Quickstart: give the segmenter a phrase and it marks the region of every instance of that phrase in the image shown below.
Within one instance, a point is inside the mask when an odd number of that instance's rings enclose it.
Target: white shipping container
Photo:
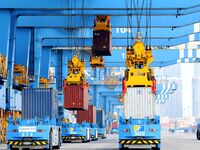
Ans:
[[[148,116],[151,117],[155,115],[155,96],[152,92],[152,88],[150,87],[139,87],[135,88],[135,87],[133,88],[127,88],[127,92],[125,96],[125,109],[124,107],[125,114],[125,118],[128,119],[131,117],[134,118],[143,118]]]
[[[11,89],[11,94],[10,105],[10,109],[14,111],[22,111],[22,92],[17,90]]]

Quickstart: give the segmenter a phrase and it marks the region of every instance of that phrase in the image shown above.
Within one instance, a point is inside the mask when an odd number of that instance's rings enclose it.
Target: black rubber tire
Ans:
[[[197,140],[200,140],[200,133],[198,129],[196,133]]]

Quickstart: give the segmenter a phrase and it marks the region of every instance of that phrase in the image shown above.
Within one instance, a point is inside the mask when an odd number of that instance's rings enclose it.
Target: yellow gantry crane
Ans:
[[[94,27],[94,32],[97,31],[102,31],[100,30],[107,31],[111,31],[110,16],[97,16],[95,20]]]
[[[40,88],[48,88],[50,83],[50,80],[46,78],[42,77],[40,77],[40,82],[39,80],[40,86]]]
[[[84,60],[79,60],[78,55],[79,54],[75,54],[73,58],[71,59],[73,60],[68,61],[68,69],[69,73],[67,77],[64,81],[64,84],[74,84],[78,85],[85,84],[86,82],[86,78],[84,72],[84,67],[85,63]]]
[[[14,67],[14,82],[21,85],[26,86],[28,86],[29,82],[28,74],[27,69],[25,66],[19,64],[15,64]]]
[[[152,63],[154,59],[152,54],[152,50],[151,47],[145,47],[144,43],[142,42],[142,38],[140,34],[139,32],[136,38],[133,46],[127,47],[126,54],[126,66],[130,69],[125,70],[125,86],[128,87],[152,87],[153,85],[153,70],[149,67],[151,63]]]
[[[100,68],[104,68],[104,58],[101,56],[91,56],[90,59],[90,64],[92,68],[96,68],[94,67]]]
[[[1,52],[0,54],[0,75],[2,78],[6,78],[7,76],[7,71],[6,60],[6,56],[2,56]]]

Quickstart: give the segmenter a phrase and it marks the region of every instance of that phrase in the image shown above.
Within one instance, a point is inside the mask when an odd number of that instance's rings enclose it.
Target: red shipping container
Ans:
[[[89,85],[64,85],[64,108],[70,110],[87,110],[88,108],[88,99]]]
[[[112,128],[117,129],[118,127],[118,121],[114,121],[116,122],[112,122]]]
[[[77,113],[77,123],[80,123],[84,121],[86,122],[95,123],[96,125],[96,107],[92,105],[90,105],[89,104],[88,109],[87,111],[82,110],[78,110]]]

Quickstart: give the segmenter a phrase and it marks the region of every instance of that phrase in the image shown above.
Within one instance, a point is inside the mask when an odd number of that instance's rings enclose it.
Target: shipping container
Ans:
[[[131,117],[134,118],[143,118],[149,116],[149,117],[153,117],[155,114],[155,96],[152,92],[152,88],[150,87],[137,87],[132,88],[127,88],[127,92],[125,96],[125,103],[124,108],[125,114],[125,118],[128,119]]]
[[[65,85],[64,88],[64,107],[65,109],[74,110],[87,110],[88,108],[88,101],[89,89],[89,85]]]
[[[111,56],[112,46],[112,33],[109,31],[94,31],[93,34],[93,54],[96,56]]]
[[[22,111],[22,92],[14,89],[9,90],[11,91],[10,104],[10,110],[17,111]]]
[[[0,86],[0,109],[1,109],[5,110],[6,108],[6,87],[1,85]]]
[[[84,121],[86,122],[95,123],[96,125],[96,107],[92,105],[89,105],[88,108],[89,109],[85,111],[83,110],[77,110],[77,123],[80,123]]]
[[[104,110],[99,110],[101,109],[97,110],[96,111],[96,122],[100,128],[105,124],[104,121],[105,121],[104,114]]]
[[[36,117],[39,118],[45,117],[56,118],[58,117],[58,106],[57,91],[51,88],[24,88],[22,91],[22,119],[32,119]]]
[[[112,129],[117,129],[118,127],[118,120],[111,123],[113,124],[111,125]]]

